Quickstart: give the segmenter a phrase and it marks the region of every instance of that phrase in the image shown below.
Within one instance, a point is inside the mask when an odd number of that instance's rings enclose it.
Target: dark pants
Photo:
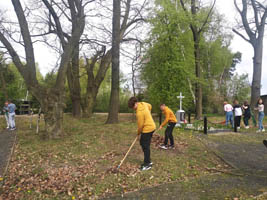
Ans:
[[[142,133],[141,136],[140,140],[140,144],[144,153],[144,164],[146,165],[150,163],[151,162],[150,157],[150,145],[152,136],[154,132],[155,131],[148,133]]]
[[[241,117],[242,116],[235,116],[235,122],[237,127],[240,127]]]
[[[249,123],[250,115],[246,116],[246,114],[243,119],[245,126],[249,126]]]
[[[170,122],[170,124],[169,122],[165,131],[165,137],[164,144],[167,145],[168,143],[168,139],[170,139],[170,145],[174,145],[174,140],[173,135],[172,133],[174,128],[176,124],[177,123],[174,123]]]

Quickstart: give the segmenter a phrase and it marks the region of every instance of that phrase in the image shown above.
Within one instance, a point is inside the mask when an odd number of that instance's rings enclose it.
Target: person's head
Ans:
[[[234,104],[237,105],[239,103],[238,100],[234,100]]]
[[[248,105],[248,101],[246,99],[244,102],[244,105]]]
[[[6,106],[10,103],[9,102],[7,99],[5,102],[5,106]]]
[[[258,99],[258,104],[262,104],[263,102],[261,98]]]
[[[225,100],[223,104],[225,105],[228,104],[227,100],[226,102]]]
[[[128,101],[128,107],[135,110],[137,109],[137,103],[138,101],[136,97],[131,97]]]
[[[160,103],[160,110],[163,111],[164,111],[166,105],[162,103],[161,105]]]

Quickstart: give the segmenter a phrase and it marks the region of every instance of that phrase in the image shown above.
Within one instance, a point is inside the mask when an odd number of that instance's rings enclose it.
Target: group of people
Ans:
[[[7,125],[7,129],[10,130],[16,130],[15,121],[15,115],[16,105],[14,104],[10,101],[6,101],[2,111],[3,111],[6,121]]]
[[[226,125],[228,125],[229,121],[233,128],[234,126],[234,125],[238,128],[236,129],[240,129],[241,118],[243,114],[243,121],[245,125],[245,128],[248,129],[249,127],[249,120],[251,117],[251,110],[247,100],[243,103],[242,107],[236,99],[233,106],[227,102],[225,100],[224,105],[224,110],[226,113]],[[256,132],[265,132],[264,125],[263,127],[264,111],[264,107],[263,100],[260,98],[257,103],[257,106],[253,109],[258,111],[258,122],[259,130]]]
[[[149,103],[143,102],[138,102],[137,98],[135,97],[131,97],[128,102],[128,107],[135,110],[136,111],[136,115],[138,128],[137,133],[140,137],[140,144],[144,153],[144,162],[141,166],[140,168],[143,172],[143,170],[148,170],[152,168],[152,164],[150,156],[150,149],[151,139],[156,129],[156,127],[155,123],[151,114],[152,107]],[[168,126],[167,127],[165,131],[165,135],[164,144],[160,144],[160,148],[167,150],[168,149],[174,149],[174,139],[172,133],[174,128],[177,121],[173,111],[164,104],[160,104],[160,108],[162,112],[165,116],[165,119],[161,125],[160,124],[159,130],[163,128],[166,124]],[[170,139],[170,145],[167,144]]]

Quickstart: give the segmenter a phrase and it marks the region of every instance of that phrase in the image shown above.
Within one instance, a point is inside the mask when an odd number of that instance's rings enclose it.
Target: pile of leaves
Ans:
[[[84,161],[82,165],[71,165],[64,163],[60,166],[54,164],[49,162],[50,159],[39,159],[38,163],[30,161],[26,154],[19,154],[18,156],[19,149],[15,150],[16,156],[10,163],[9,170],[8,179],[4,179],[4,183],[1,189],[1,195],[2,199],[23,199],[32,193],[36,193],[41,195],[40,198],[48,198],[52,194],[56,196],[60,196],[62,194],[66,194],[74,199],[75,199],[74,193],[78,194],[79,198],[83,198],[86,194],[93,197],[93,188],[88,184],[81,184],[86,177],[90,176],[96,173],[96,161],[89,161],[83,158],[79,158]],[[54,158],[58,157],[55,154]]]

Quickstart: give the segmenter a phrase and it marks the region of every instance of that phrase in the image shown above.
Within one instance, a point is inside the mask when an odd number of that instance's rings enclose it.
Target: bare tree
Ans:
[[[233,29],[233,31],[247,42],[251,44],[253,48],[254,52],[253,63],[253,76],[251,94],[251,105],[253,108],[256,104],[257,100],[260,96],[261,85],[262,67],[263,45],[265,25],[266,25],[267,11],[267,5],[263,5],[263,4],[256,0],[242,0],[242,6],[238,6],[237,0],[234,0],[234,4],[242,20],[242,26],[238,28],[246,31],[247,37],[243,33],[236,29]],[[253,14],[252,18],[249,17]]]
[[[52,0],[49,2],[46,0],[41,1],[45,7],[47,14],[48,12],[50,17],[49,32],[40,34],[41,35],[45,35],[56,32],[62,47],[62,53],[57,75],[56,81],[52,88],[48,88],[42,85],[37,81],[36,74],[36,67],[32,36],[30,32],[29,22],[26,17],[25,13],[27,9],[23,9],[20,0],[12,0],[12,2],[17,18],[19,24],[19,28],[22,40],[21,42],[24,48],[26,61],[25,65],[11,41],[11,36],[1,23],[0,40],[8,51],[15,65],[25,81],[27,88],[37,99],[40,103],[44,113],[46,136],[50,138],[55,138],[60,137],[63,133],[63,113],[65,96],[65,92],[64,90],[67,71],[75,46],[79,41],[84,29],[85,23],[84,7],[88,2],[83,4],[83,0],[69,1],[68,7],[71,11],[69,12],[75,12],[77,16],[76,26],[72,28],[72,32],[67,36],[63,29],[62,23],[54,7],[57,6],[56,2]]]
[[[109,110],[108,118],[106,123],[110,124],[114,123],[118,123],[118,119],[119,107],[120,103],[119,102],[120,82],[120,76],[119,78],[120,72],[120,29],[121,9],[121,4],[120,0],[113,0],[113,10],[112,31],[112,75],[111,92]]]
[[[86,63],[87,85],[85,97],[83,99],[83,113],[86,117],[90,117],[93,112],[93,108],[98,92],[100,86],[105,77],[106,73],[109,68],[111,64],[112,52],[112,45],[110,45],[111,32],[113,32],[109,30],[109,22],[107,26],[102,25],[99,27],[91,26],[102,33],[96,35],[107,35],[107,40],[104,40],[104,38],[92,38],[86,37],[81,40],[83,45],[89,45],[91,49],[96,49],[93,55],[89,58],[85,56]],[[123,44],[131,41],[132,42],[139,40],[140,33],[135,31],[140,29],[145,21],[146,16],[143,16],[145,10],[148,4],[147,0],[143,0],[141,4],[139,2],[132,0],[126,0],[122,1],[121,10],[121,15],[122,21],[120,26],[120,30],[119,34],[120,38],[120,42]],[[109,6],[100,4],[100,8],[105,9],[105,16],[102,17],[107,18],[113,15],[108,16],[108,11],[112,11]],[[100,12],[96,15],[99,16]]]
[[[189,10],[186,5],[184,1],[185,0],[180,0],[180,3],[187,15],[192,17],[192,19],[190,23],[190,28],[192,32],[193,36],[194,46],[195,69],[196,77],[200,80],[196,83],[195,87],[195,91],[196,95],[195,94],[196,100],[196,118],[201,120],[202,116],[202,102],[203,96],[202,89],[202,85],[200,81],[202,78],[202,69],[200,61],[200,55],[201,57],[200,50],[200,45],[201,37],[212,13],[212,11],[216,2],[216,0],[214,0],[212,5],[206,16],[203,21],[199,20],[199,18],[198,14],[201,10],[199,6],[201,1],[199,0],[191,0],[190,9],[190,11],[187,10]]]

